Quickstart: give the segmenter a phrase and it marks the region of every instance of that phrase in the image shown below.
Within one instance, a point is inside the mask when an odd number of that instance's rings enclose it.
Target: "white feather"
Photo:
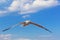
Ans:
[[[28,23],[31,21],[29,20],[24,21],[27,23]]]

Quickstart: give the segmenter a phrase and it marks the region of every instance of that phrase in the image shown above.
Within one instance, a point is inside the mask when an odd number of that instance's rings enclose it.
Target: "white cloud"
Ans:
[[[13,1],[10,6],[6,8],[7,10],[6,11],[9,11],[7,13],[10,12],[16,12],[14,11],[20,12],[17,14],[27,14],[35,12],[39,10],[40,10],[51,7],[55,6],[60,5],[59,1],[57,0],[46,0],[48,1],[42,0],[13,0]],[[0,14],[2,14],[6,13],[5,11],[1,11],[0,10]],[[4,0],[0,1],[1,2]],[[6,1],[7,0],[5,0],[5,1]]]
[[[7,13],[7,11],[0,11],[0,14],[5,13]]]
[[[58,5],[58,1],[56,0],[50,0],[46,1],[42,0],[36,0],[31,3],[24,4],[22,7],[23,7],[21,11],[21,13],[24,13],[22,14],[27,13],[34,12],[38,10],[39,10],[50,7]]]
[[[18,11],[20,8],[20,0],[14,0],[11,4],[9,8],[8,6],[8,10],[11,11]]]
[[[59,40],[60,39],[59,36],[55,36],[47,35],[44,35],[40,36],[39,38],[39,36],[28,38],[17,38],[13,40]]]
[[[0,3],[4,3],[8,0],[0,0]]]
[[[25,18],[30,17],[30,15],[24,15],[21,17]]]
[[[60,40],[60,36],[52,35],[43,35],[32,37],[33,36],[26,38],[28,37],[22,37],[22,38],[15,35],[9,34],[0,34],[0,40]]]
[[[11,34],[0,34],[0,40],[11,40]]]
[[[11,11],[19,11],[21,15],[22,14],[26,14],[30,13],[35,12],[38,10],[39,10],[50,7],[55,6],[59,4],[57,0],[46,0],[48,1],[42,0],[33,0],[35,1],[31,0],[14,0],[11,4],[9,8],[8,6],[8,10]]]
[[[6,16],[8,11],[4,10],[5,11],[0,11],[0,17],[5,16]]]
[[[32,39],[24,38],[20,38],[18,39],[16,40],[30,40]]]

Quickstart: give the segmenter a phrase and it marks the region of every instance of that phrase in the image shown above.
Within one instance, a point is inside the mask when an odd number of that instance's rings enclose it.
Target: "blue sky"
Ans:
[[[59,40],[60,38],[60,31],[59,33],[60,27],[60,2],[59,4],[60,1],[56,0],[50,0],[46,1],[42,0],[30,0],[32,1],[28,0],[23,1],[25,0],[4,0],[6,1],[3,0],[1,1],[0,2],[0,31],[4,30],[2,29],[8,28],[8,27],[16,24],[20,22],[22,22],[26,20],[31,20],[31,21],[46,27],[47,28],[53,32],[54,33],[50,33],[44,30],[33,25],[29,25],[25,27],[25,28],[20,25],[13,28],[5,32],[0,32],[0,39],[3,40],[41,40],[39,39],[44,40],[49,40],[47,39],[52,40]]]

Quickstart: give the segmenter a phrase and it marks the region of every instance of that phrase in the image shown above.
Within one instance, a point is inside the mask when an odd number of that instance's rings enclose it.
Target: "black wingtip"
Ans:
[[[8,31],[6,30],[2,30],[2,32]]]
[[[8,30],[9,30],[9,28],[1,31],[4,32]]]
[[[51,33],[52,33],[52,31],[48,31]]]
[[[45,30],[51,33],[53,32],[45,28]]]

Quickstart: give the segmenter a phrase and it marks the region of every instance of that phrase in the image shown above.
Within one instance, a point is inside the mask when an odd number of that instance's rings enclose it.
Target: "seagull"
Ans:
[[[16,24],[6,29],[2,30],[3,32],[8,30],[16,26],[21,24],[21,26],[22,24],[24,28],[25,27],[29,25],[30,24],[32,24],[45,30],[51,33],[51,31],[44,27],[40,25],[30,21],[31,20],[26,20],[26,21]]]

